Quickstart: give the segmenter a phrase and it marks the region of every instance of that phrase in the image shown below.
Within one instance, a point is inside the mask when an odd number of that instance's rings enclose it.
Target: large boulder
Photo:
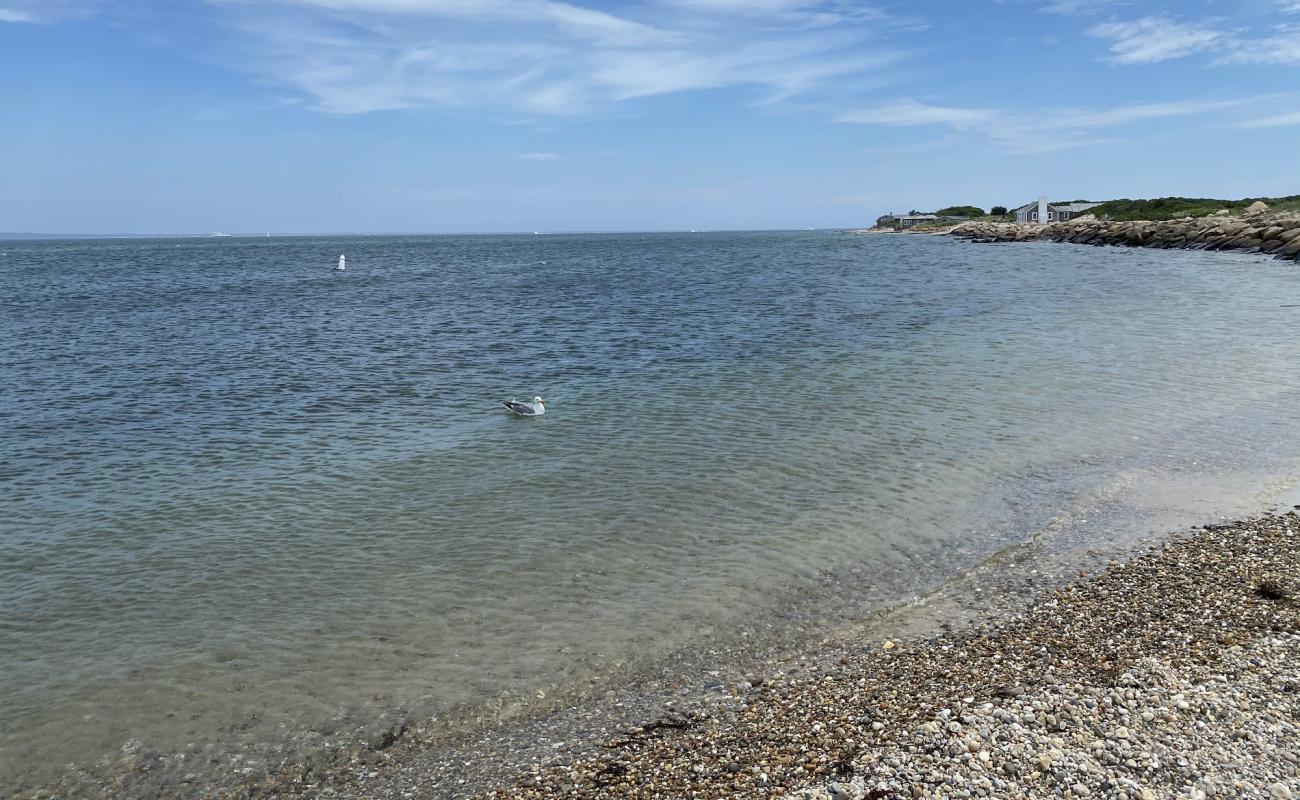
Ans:
[[[1269,206],[1262,201],[1255,201],[1245,209],[1244,213],[1248,215],[1262,214],[1268,211]]]

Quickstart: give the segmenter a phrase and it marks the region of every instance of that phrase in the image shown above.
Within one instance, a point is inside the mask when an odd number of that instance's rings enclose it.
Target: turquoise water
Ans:
[[[1211,425],[1229,452],[1235,426],[1300,429],[1300,339],[1295,336],[1300,277],[1295,265],[1252,257],[1045,245],[978,246],[931,237],[791,233],[135,240],[0,243],[0,636],[0,788],[45,778],[67,763],[91,764],[133,741],[150,750],[238,748],[392,706],[439,714],[662,654],[754,613],[779,610],[840,570],[863,574],[860,607],[939,579],[1025,534],[1011,517],[1051,513],[1052,492],[1002,497],[1027,475],[1050,474],[1054,485],[1159,452],[1179,431]],[[512,418],[498,401],[540,394],[549,400],[544,419]],[[983,519],[953,521],[955,508],[982,509]],[[346,251],[348,272],[330,270]]]

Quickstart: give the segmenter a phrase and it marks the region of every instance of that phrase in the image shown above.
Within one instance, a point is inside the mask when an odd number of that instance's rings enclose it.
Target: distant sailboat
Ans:
[[[335,268],[335,271],[344,271],[346,268],[346,260],[344,254],[340,254],[337,265]]]

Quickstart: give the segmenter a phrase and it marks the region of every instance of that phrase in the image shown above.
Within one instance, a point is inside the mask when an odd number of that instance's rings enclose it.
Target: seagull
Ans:
[[[512,399],[508,401],[503,401],[503,405],[516,414],[522,416],[539,416],[545,414],[545,408],[543,400],[540,396],[535,396],[531,402],[519,402]]]

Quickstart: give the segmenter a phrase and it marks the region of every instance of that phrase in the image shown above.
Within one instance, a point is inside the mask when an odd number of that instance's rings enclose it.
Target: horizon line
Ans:
[[[68,233],[46,232],[0,232],[0,241],[72,239],[211,239],[238,238],[242,239],[383,236],[471,236],[494,235],[585,235],[703,233],[757,232],[799,232],[853,229],[852,225],[825,227],[757,228],[670,229],[569,229],[545,231],[535,230],[499,230],[430,232],[424,231],[394,231],[384,232],[368,231],[306,232],[276,233],[267,232],[255,233]]]

